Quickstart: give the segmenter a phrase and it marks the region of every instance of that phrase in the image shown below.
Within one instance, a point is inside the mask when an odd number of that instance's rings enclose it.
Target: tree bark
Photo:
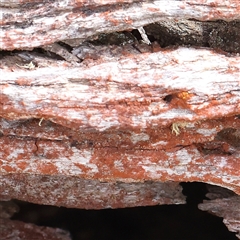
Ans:
[[[108,181],[120,180],[125,182],[149,180],[164,181],[202,181],[226,187],[240,193],[239,178],[240,171],[239,166],[239,107],[240,101],[239,92],[240,66],[239,56],[228,57],[203,49],[178,48],[174,50],[161,50],[155,53],[133,54],[120,58],[111,56],[111,62],[108,57],[95,60],[87,59],[81,63],[68,64],[61,61],[54,61],[54,66],[42,67],[31,70],[22,69],[15,72],[16,66],[12,66],[13,73],[3,69],[1,91],[2,117],[7,119],[1,121],[2,136],[1,140],[4,147],[3,158],[2,167],[3,173],[13,172],[37,173],[41,174],[49,171],[52,175],[61,174]],[[30,169],[27,164],[19,168],[16,163],[23,159],[32,164]],[[62,168],[59,162],[65,162]],[[23,156],[20,149],[25,149]],[[17,152],[12,156],[12,151]]]
[[[94,1],[94,4],[88,1],[65,1],[41,2],[37,1],[29,2],[29,0],[17,1],[11,1],[5,0],[1,2],[2,10],[2,30],[0,34],[2,41],[1,48],[5,50],[22,49],[30,49],[35,47],[69,39],[79,38],[79,44],[87,39],[93,38],[102,33],[121,31],[129,29],[135,29],[148,24],[171,18],[176,19],[195,19],[203,21],[225,20],[228,21],[240,19],[239,0],[227,0],[229,1],[213,0],[209,1],[203,0],[165,1],[153,1],[149,2],[133,1],[121,1],[120,3],[115,1]]]
[[[178,182],[199,181],[227,188],[240,195],[240,41],[239,28],[240,12],[238,0],[222,1],[218,0],[206,1],[153,1],[149,2],[131,1],[94,1],[94,5],[88,1],[53,1],[49,2],[5,1],[1,2],[1,36],[0,127],[0,189],[0,198],[4,200],[15,198],[41,204],[50,204],[60,206],[93,209],[180,203],[186,202]],[[112,44],[112,35],[118,39],[120,45]],[[238,198],[234,196],[226,200],[234,203]],[[240,222],[235,217],[233,229]],[[188,31],[193,22],[195,31]],[[134,29],[138,29],[140,33],[134,35]],[[213,23],[201,22],[220,20]]]

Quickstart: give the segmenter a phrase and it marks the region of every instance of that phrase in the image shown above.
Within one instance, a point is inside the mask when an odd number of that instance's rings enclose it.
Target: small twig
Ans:
[[[137,29],[139,32],[143,40],[142,41],[147,44],[150,45],[151,43],[149,39],[148,38],[147,33],[146,35],[145,31],[143,27],[141,27]]]
[[[40,120],[38,125],[41,126],[41,124],[44,119],[43,116]]]

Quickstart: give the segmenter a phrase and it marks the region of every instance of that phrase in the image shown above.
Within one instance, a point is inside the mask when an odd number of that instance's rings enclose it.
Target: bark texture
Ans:
[[[202,181],[223,186],[240,194],[239,177],[240,172],[239,163],[239,133],[240,121],[239,117],[240,93],[240,58],[221,55],[202,49],[179,48],[174,50],[167,50],[154,53],[132,54],[127,57],[84,61],[77,66],[71,66],[61,61],[52,66],[30,70],[19,70],[10,72],[8,68],[3,70],[1,88],[2,117],[9,120],[1,119],[2,143],[2,173],[45,173],[70,175],[91,179],[101,179],[105,181],[141,181],[146,180],[171,181]],[[19,167],[21,160],[23,165]]]
[[[11,196],[11,198],[42,204],[57,206],[64,206],[70,208],[95,209],[118,208],[164,204],[185,204],[185,197],[181,191],[182,189],[178,183],[168,182],[170,183],[153,182],[149,181],[144,183],[101,182],[98,180],[88,180],[75,177],[61,175],[59,176],[53,176],[30,174],[10,174],[3,176],[1,176],[2,190],[0,197],[6,200]]]
[[[155,1],[148,2],[132,1],[94,1],[94,5],[88,1],[4,1],[0,3],[2,14],[0,23],[2,28],[0,34],[1,41],[0,122],[0,197],[5,200],[15,198],[41,204],[91,209],[112,208],[161,204],[185,203],[185,199],[178,183],[185,181],[199,181],[225,187],[240,195],[240,37],[240,9],[238,0]],[[227,199],[232,216],[239,214],[234,206],[239,203],[238,196]],[[235,217],[227,223],[230,230],[239,229],[239,219]],[[138,28],[143,41],[139,42],[132,32]],[[112,43],[114,36],[121,42],[118,46]],[[174,44],[186,46],[161,48]],[[225,200],[212,200],[216,205]],[[208,21],[221,20],[213,23],[200,22]],[[107,38],[107,44],[99,44]],[[187,47],[190,42],[195,48]],[[179,33],[181,28],[186,30]]]
[[[208,201],[204,201],[204,203],[200,204],[199,205],[199,209],[204,210],[202,211],[207,211],[215,215],[223,218],[223,220],[224,224],[228,227],[229,231],[236,232],[236,236],[240,239],[240,196],[237,196],[231,192],[226,189],[224,189],[214,186],[209,189],[209,193],[207,195],[208,198],[212,200]]]
[[[168,1],[152,1],[146,2],[129,0],[123,1],[94,1],[94,3],[85,0],[81,1],[66,1],[62,0],[54,1],[31,1],[27,0],[17,1],[2,0],[1,3],[2,10],[1,21],[2,29],[0,36],[3,39],[1,48],[6,50],[21,49],[27,49],[53,43],[62,40],[78,38],[82,42],[87,39],[95,37],[101,33],[112,32],[138,28],[142,26],[168,18],[179,19],[195,19],[203,21],[212,20],[225,20],[230,21],[236,19],[240,19],[240,8],[238,0],[229,0],[225,1],[219,0],[198,0]]]

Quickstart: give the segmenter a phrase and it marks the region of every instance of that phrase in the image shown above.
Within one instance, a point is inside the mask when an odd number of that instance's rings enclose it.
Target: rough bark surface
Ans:
[[[0,198],[7,200],[14,198],[42,204],[50,204],[60,206],[97,209],[162,204],[184,203],[185,199],[178,184],[183,181],[200,181],[228,188],[240,195],[240,37],[240,8],[238,0],[159,1],[144,2],[134,1],[94,1],[94,5],[88,1],[4,1],[0,2],[1,10],[1,51],[0,112]],[[225,223],[233,230],[239,229],[238,208],[230,207],[240,203],[237,196],[227,199],[229,210],[234,218]],[[139,43],[130,31],[138,28],[144,41],[148,40],[142,25],[152,41],[150,45]],[[109,44],[114,34],[121,41],[120,46],[104,44],[96,46],[107,37]],[[193,44],[196,48],[182,47],[160,48],[174,44],[181,45]],[[226,200],[215,199],[213,203],[219,205]],[[221,20],[213,23],[199,22]],[[117,31],[126,31],[123,33],[113,33]],[[220,210],[218,215],[225,216]],[[34,51],[19,51],[25,49]]]
[[[80,42],[90,38],[93,38],[102,33],[112,32],[138,28],[142,26],[168,18],[181,19],[195,19],[204,21],[211,20],[218,20],[220,19],[230,21],[236,19],[240,19],[240,8],[238,0],[229,0],[225,1],[219,0],[194,0],[172,1],[154,1],[146,2],[129,0],[123,1],[94,1],[94,4],[90,1],[66,1],[62,0],[54,1],[31,1],[27,0],[15,1],[2,0],[1,3],[2,10],[1,21],[2,30],[0,36],[3,39],[1,48],[6,50],[21,49],[27,49],[68,39],[79,38]]]
[[[2,117],[10,120],[1,119],[2,165],[2,173],[11,173],[61,174],[81,177],[89,179],[101,179],[105,181],[142,181],[147,180],[168,181],[202,181],[223,186],[240,194],[239,177],[240,173],[239,162],[239,133],[240,121],[239,116],[240,94],[240,58],[221,55],[202,49],[179,48],[174,50],[161,51],[154,53],[132,54],[127,57],[95,60],[87,60],[74,67],[60,61],[55,61],[55,66],[30,70],[21,70],[11,72],[3,67],[1,89]]]
[[[206,211],[223,218],[223,220],[224,224],[228,227],[229,231],[236,232],[236,236],[240,239],[240,196],[235,196],[232,192],[228,191],[225,189],[214,186],[209,189],[209,193],[207,195],[208,198],[212,200],[208,201],[204,201],[204,203],[200,204],[199,205],[199,209]]]
[[[149,181],[144,183],[101,182],[98,180],[92,180],[80,179],[76,177],[66,176],[62,175],[58,176],[53,176],[30,174],[10,174],[1,176],[2,191],[0,194],[0,198],[7,200],[11,197],[12,198],[35,203],[56,206],[64,206],[70,208],[95,209],[118,208],[164,204],[185,204],[185,197],[181,191],[182,189],[178,183],[170,182],[169,183],[153,182]]]

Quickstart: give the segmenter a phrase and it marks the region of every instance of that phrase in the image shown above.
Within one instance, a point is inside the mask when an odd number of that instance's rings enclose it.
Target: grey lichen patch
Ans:
[[[148,141],[150,137],[148,137],[150,136],[144,133],[137,134],[133,133],[132,133],[131,137],[131,141],[135,144],[140,141]]]

